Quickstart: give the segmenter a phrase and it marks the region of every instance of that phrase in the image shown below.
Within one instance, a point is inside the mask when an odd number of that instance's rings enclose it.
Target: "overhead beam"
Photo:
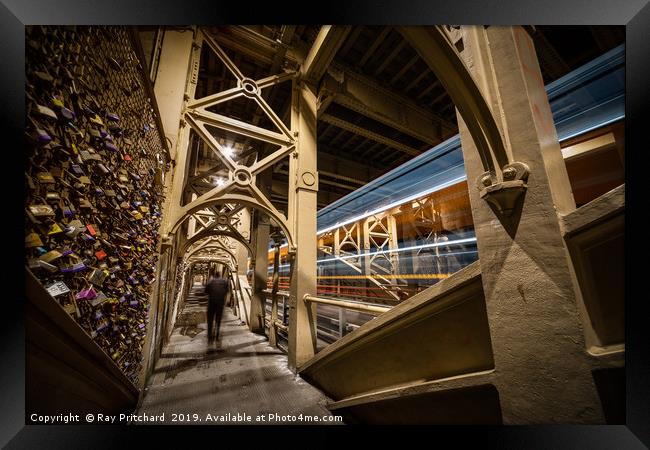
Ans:
[[[243,26],[234,26],[227,28],[228,33],[220,31],[214,34],[214,39],[221,45],[235,51],[243,54],[259,62],[270,65],[273,64],[278,44],[271,39],[265,37]]]
[[[344,42],[352,27],[350,26],[338,26],[326,25],[321,27],[317,36],[305,59],[301,69],[303,77],[312,82],[317,82],[323,75],[334,58],[338,50]]]
[[[337,155],[336,149],[322,143],[318,143],[318,164],[319,170],[323,169],[358,177],[362,174],[367,174],[368,179],[373,179],[379,176],[384,172],[385,168],[375,164],[371,161],[364,161],[364,163]]]
[[[406,41],[402,40],[398,45],[394,47],[392,51],[385,57],[379,67],[375,71],[373,75],[378,76],[402,50],[406,44]]]
[[[328,114],[325,114],[319,119],[337,127],[361,136],[383,144],[412,156],[416,156],[421,153],[419,150],[394,140],[378,133],[373,132],[364,128]]]
[[[390,31],[391,31],[391,27],[384,27],[384,28],[366,51],[360,60],[359,59],[358,67],[363,67],[368,60],[386,38]]]
[[[334,102],[338,104],[429,144],[434,145],[442,141],[446,135],[457,130],[456,124],[429,110],[418,105],[411,99],[379,85],[377,81],[352,71],[345,67],[334,64],[323,81],[321,92],[322,96],[332,96]],[[439,126],[449,131],[443,135],[437,132]]]
[[[393,84],[394,83],[398,80],[420,59],[419,55],[415,54],[391,79],[389,83],[389,84]]]
[[[358,37],[365,28],[363,25],[358,25],[353,27],[353,29],[350,33],[349,38],[346,42],[341,48],[339,54],[344,57],[345,57],[356,41]]]

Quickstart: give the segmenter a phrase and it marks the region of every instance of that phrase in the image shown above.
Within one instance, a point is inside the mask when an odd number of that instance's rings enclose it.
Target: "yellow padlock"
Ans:
[[[94,116],[94,117],[90,119],[91,122],[97,124],[101,126],[104,126],[104,124],[100,117],[97,115]]]
[[[63,229],[56,223],[55,223],[50,226],[50,228],[47,235],[51,235],[56,234],[63,232]]]

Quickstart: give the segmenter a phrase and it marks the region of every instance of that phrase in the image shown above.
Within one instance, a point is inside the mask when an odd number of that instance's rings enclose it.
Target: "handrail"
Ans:
[[[287,291],[278,291],[277,290],[276,295],[283,297],[289,297],[290,295],[291,294]],[[261,291],[261,292],[266,295],[272,295],[273,293],[272,291],[268,289],[265,289]]]
[[[275,327],[285,332],[288,332],[288,326],[284,325],[281,321],[277,320],[274,323]]]
[[[340,307],[342,308],[354,310],[371,314],[376,315],[389,311],[391,307],[375,305],[370,305],[337,298],[327,298],[317,297],[306,294],[302,299],[306,302],[310,302],[323,304],[327,304]]]

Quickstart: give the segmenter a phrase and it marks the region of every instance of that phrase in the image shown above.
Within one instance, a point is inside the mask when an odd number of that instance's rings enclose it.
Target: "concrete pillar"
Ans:
[[[254,250],[255,252],[253,280],[253,294],[251,300],[249,327],[251,331],[261,334],[265,334],[264,318],[265,312],[263,291],[266,287],[268,274],[268,255],[269,233],[269,220],[267,216],[263,215],[256,211],[254,221]]]
[[[292,104],[291,127],[297,134],[297,151],[290,157],[289,180],[289,223],[293,230],[295,240],[296,250],[292,263],[289,309],[289,349],[288,360],[289,368],[294,371],[313,356],[316,350],[316,336],[315,329],[316,309],[315,305],[309,305],[303,301],[303,295],[308,294],[315,295],[317,270],[316,261],[317,254],[316,233],[317,229],[316,212],[318,185],[317,162],[316,96],[314,87],[307,85],[303,80],[294,80],[292,88]]]
[[[459,125],[477,241],[495,364],[495,385],[499,393],[504,424],[545,423],[603,423],[604,419],[586,356],[584,337],[567,254],[560,230],[557,213],[573,209],[573,201],[532,40],[521,27],[480,27],[462,27],[464,48],[462,56],[492,109],[512,160],[528,164],[530,173],[520,218],[509,221],[495,214],[472,181],[485,171],[465,122],[458,116]]]

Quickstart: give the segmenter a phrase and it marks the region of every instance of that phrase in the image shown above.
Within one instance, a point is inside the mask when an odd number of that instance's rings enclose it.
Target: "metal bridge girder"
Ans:
[[[238,81],[238,87],[188,102],[183,113],[184,123],[194,130],[223,163],[228,171],[228,179],[223,185],[215,187],[200,195],[193,201],[179,209],[171,222],[169,232],[174,233],[183,222],[201,209],[208,208],[217,203],[228,201],[260,209],[274,219],[283,229],[292,245],[294,241],[286,216],[280,213],[266,196],[255,186],[256,176],[295,150],[295,136],[272,109],[261,95],[261,90],[285,81],[292,80],[296,74],[292,72],[269,76],[256,81],[246,77],[221,48],[214,38],[205,32],[198,39],[206,43]],[[238,165],[206,127],[212,126],[236,133],[242,136],[259,139],[281,146],[278,150],[250,166]],[[206,111],[210,107],[243,96],[256,102],[277,128],[279,132],[272,131],[225,116]],[[248,195],[232,192],[236,189],[248,191]],[[208,224],[200,221],[203,229],[208,229]]]

